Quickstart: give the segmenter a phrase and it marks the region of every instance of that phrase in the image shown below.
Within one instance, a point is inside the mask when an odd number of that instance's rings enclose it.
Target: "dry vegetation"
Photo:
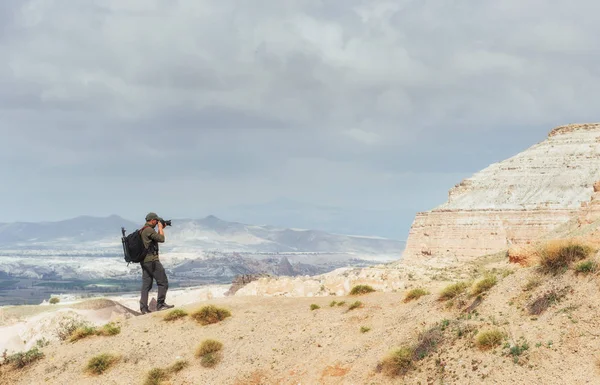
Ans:
[[[410,290],[406,295],[403,302],[409,302],[413,300],[416,300],[423,296],[431,294],[430,293],[430,292],[422,288],[417,288]]]
[[[172,321],[180,319],[186,317],[188,314],[185,310],[181,309],[174,309],[167,313],[163,319],[166,321]]]
[[[495,330],[490,330],[479,333],[476,337],[476,344],[479,349],[484,350],[488,350],[501,345],[503,340],[505,337],[504,333],[497,329],[493,329]]]
[[[155,368],[149,371],[146,378],[144,385],[159,385],[168,380],[169,380],[171,375],[179,372],[189,366],[189,361],[179,360],[169,367],[165,369],[161,368]]]
[[[374,288],[368,285],[356,285],[351,289],[350,294],[351,295],[362,295],[374,292],[375,290]]]
[[[564,272],[569,268],[572,263],[588,258],[594,251],[593,247],[585,243],[572,240],[554,240],[541,245],[538,251],[541,270],[545,273],[557,275]]]
[[[215,340],[210,339],[204,341],[198,348],[196,352],[196,357],[201,358],[201,365],[204,367],[214,367],[222,360],[221,351],[224,345],[220,342]]]
[[[105,353],[96,356],[90,359],[86,367],[86,371],[92,374],[96,375],[100,375],[102,374],[112,367],[115,363],[119,361],[120,357],[112,354]]]
[[[226,309],[217,307],[213,305],[208,305],[191,314],[191,317],[198,322],[203,325],[207,325],[217,323],[231,316],[231,312]]]
[[[121,328],[113,323],[108,323],[102,327],[98,328],[90,326],[82,326],[73,331],[69,339],[70,342],[75,342],[82,339],[92,335],[101,336],[113,336],[119,334],[121,330]]]

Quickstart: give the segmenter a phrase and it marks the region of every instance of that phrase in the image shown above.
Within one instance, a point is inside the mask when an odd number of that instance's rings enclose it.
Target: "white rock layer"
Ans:
[[[600,179],[600,123],[588,124],[576,124],[558,127],[551,131],[547,139],[508,159],[491,165],[458,184],[449,191],[448,201],[431,211],[417,214],[409,234],[403,260],[405,264],[417,263],[430,258],[446,258],[461,261],[504,250],[510,245],[530,242],[573,218],[590,199],[594,191],[594,183]]]

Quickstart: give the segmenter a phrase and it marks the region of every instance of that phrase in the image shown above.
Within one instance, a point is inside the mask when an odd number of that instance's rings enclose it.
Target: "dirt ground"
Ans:
[[[214,299],[180,307],[191,313],[207,303],[230,309],[232,316],[217,324],[202,326],[190,317],[170,322],[162,320],[165,312],[120,319],[121,333],[113,337],[94,336],[75,342],[54,342],[43,348],[44,358],[22,369],[1,366],[1,384],[144,384],[148,372],[154,368],[166,368],[179,359],[188,360],[189,366],[169,378],[164,384],[444,384],[599,384],[600,332],[600,278],[596,274],[578,275],[568,272],[560,276],[546,276],[536,272],[535,268],[519,268],[514,274],[496,272],[498,283],[478,299],[466,294],[451,301],[439,301],[439,292],[448,282],[428,282],[422,286],[432,292],[408,304],[403,301],[406,291],[391,293],[373,293],[361,296],[301,298],[273,297],[231,297]],[[389,352],[402,346],[415,346],[419,334],[433,328],[439,331],[439,337],[403,376],[388,377],[380,364]],[[223,343],[222,360],[213,368],[204,368],[193,353],[204,339],[215,339]],[[121,359],[101,376],[88,375],[84,370],[89,358],[102,353],[114,353]],[[488,350],[480,350],[475,342],[478,333],[494,329],[501,331],[505,337],[501,344]],[[548,292],[560,293],[541,314],[530,314],[527,307]],[[347,306],[357,300],[363,302],[361,307],[350,311]],[[343,306],[330,306],[331,301],[346,301]],[[311,304],[319,305],[319,309],[311,310]]]

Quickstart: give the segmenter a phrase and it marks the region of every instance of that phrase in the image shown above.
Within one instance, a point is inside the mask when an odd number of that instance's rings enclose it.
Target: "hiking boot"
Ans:
[[[142,307],[141,306],[140,311],[142,314],[146,314],[151,313],[151,310],[147,307]]]
[[[169,305],[165,303],[164,303],[157,305],[157,311],[159,311],[169,309],[174,307],[174,305]]]

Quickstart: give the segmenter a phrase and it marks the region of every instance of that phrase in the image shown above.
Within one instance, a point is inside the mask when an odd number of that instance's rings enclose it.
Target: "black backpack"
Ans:
[[[143,261],[148,253],[148,249],[144,247],[144,245],[141,236],[142,231],[148,226],[145,226],[140,229],[133,232],[126,236],[125,234],[125,230],[122,226],[122,239],[124,254],[125,261],[129,263],[139,263]]]

